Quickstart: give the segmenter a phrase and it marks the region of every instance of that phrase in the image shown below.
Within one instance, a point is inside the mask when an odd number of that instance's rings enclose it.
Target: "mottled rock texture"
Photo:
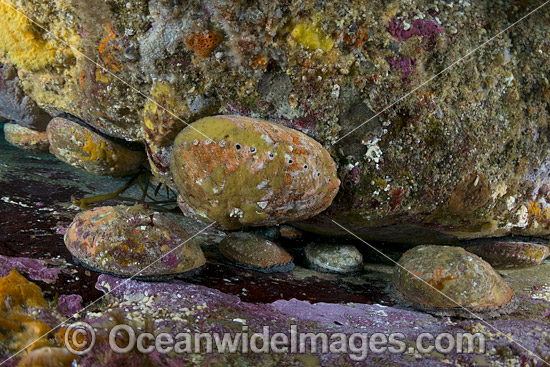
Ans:
[[[326,147],[338,164],[342,188],[329,210],[302,227],[331,234],[342,232],[330,219],[334,219],[363,237],[413,242],[442,241],[517,233],[542,236],[550,234],[550,208],[547,203],[550,144],[548,137],[550,86],[548,79],[550,68],[550,13],[542,8],[421,88],[416,88],[477,47],[481,45],[539,5],[534,1],[509,1],[443,2],[423,0],[412,3],[381,1],[278,1],[246,3],[226,0],[175,2],[160,0],[92,0],[88,2],[12,0],[0,4],[3,27],[8,31],[0,37],[1,58],[16,64],[24,91],[45,110],[72,113],[107,134],[135,141],[145,139],[150,160],[157,172],[166,167],[173,138],[187,124],[207,114],[241,114],[280,123],[310,135]],[[38,22],[43,30],[18,14],[19,10]],[[374,118],[375,114],[404,96],[401,101]]]
[[[45,130],[48,123],[52,118],[43,110],[29,97],[25,93],[17,75],[17,70],[11,65],[0,65],[0,116],[6,119],[14,121],[22,126],[41,131]]]

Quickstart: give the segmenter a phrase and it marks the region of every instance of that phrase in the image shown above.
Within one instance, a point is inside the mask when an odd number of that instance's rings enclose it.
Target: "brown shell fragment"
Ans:
[[[445,246],[418,246],[404,253],[393,275],[393,282],[395,289],[395,296],[400,303],[434,314],[474,318],[479,317],[488,318],[511,312],[516,308],[517,304],[513,291],[494,269],[486,262],[476,255],[470,253],[459,247]]]
[[[265,121],[241,116],[214,116],[198,120],[179,133],[175,140],[171,161],[171,170],[174,182],[183,201],[205,220],[217,222],[226,229],[237,229],[243,226],[269,226],[291,221],[305,220],[323,211],[330,205],[338,190],[340,182],[336,173],[336,165],[328,152],[316,141],[304,134],[286,127]]]
[[[294,266],[291,255],[280,246],[262,237],[252,233],[242,232],[236,232],[230,234],[220,242],[219,249],[222,255],[236,265],[268,273],[273,272],[284,272],[292,270]]]
[[[479,256],[497,269],[506,268],[526,267],[540,265],[550,254],[550,250],[548,246],[531,242],[516,241],[510,240],[496,240],[478,240],[464,247],[466,250]]]

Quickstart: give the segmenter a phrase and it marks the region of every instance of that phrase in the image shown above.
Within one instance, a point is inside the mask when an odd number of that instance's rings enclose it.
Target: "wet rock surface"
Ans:
[[[420,332],[434,333],[481,332],[487,337],[487,352],[480,354],[456,353],[444,354],[392,353],[368,354],[366,362],[370,365],[440,366],[446,363],[469,365],[476,363],[491,365],[505,364],[538,363],[535,357],[512,342],[508,336],[545,358],[550,354],[545,333],[550,323],[547,313],[550,308],[550,265],[547,260],[540,266],[517,270],[508,268],[501,273],[520,300],[517,312],[484,322],[434,316],[395,304],[386,291],[390,283],[394,265],[376,252],[363,251],[365,272],[351,276],[320,273],[298,266],[290,273],[266,274],[236,267],[217,261],[219,254],[217,247],[224,235],[211,229],[200,235],[204,240],[203,247],[208,263],[200,273],[188,280],[165,283],[129,281],[104,275],[96,285],[99,274],[74,265],[70,255],[63,243],[63,233],[79,210],[70,204],[70,197],[108,192],[121,185],[125,180],[95,176],[59,162],[53,156],[39,156],[24,152],[2,143],[0,186],[3,192],[0,213],[4,220],[0,238],[1,269],[3,277],[14,267],[42,288],[45,299],[52,303],[56,293],[63,295],[80,294],[86,306],[117,285],[125,284],[80,315],[82,319],[90,322],[101,331],[118,320],[117,311],[131,307],[136,312],[121,320],[139,328],[143,326],[143,320],[155,310],[163,310],[158,319],[160,329],[209,331],[216,330],[242,331],[243,319],[252,331],[262,332],[262,325],[281,325],[280,332],[289,333],[290,324],[299,324],[299,329],[308,332],[343,332],[349,335],[354,332],[404,332],[407,347],[414,347],[414,340]],[[344,365],[362,365],[340,354],[288,355],[269,355],[281,364],[305,365],[312,361],[320,365],[337,365],[343,360]],[[270,363],[266,356],[236,353],[215,356],[224,363]],[[374,242],[370,243],[397,261],[404,250],[395,245]],[[98,359],[104,357],[104,344],[100,343],[98,349],[81,361],[82,365],[97,365]],[[200,231],[205,226],[186,220],[190,235]],[[177,362],[158,359],[156,365],[169,365]],[[186,324],[165,315],[174,315],[190,321]],[[57,318],[47,317],[52,326],[56,326]],[[15,366],[18,362],[11,359],[6,365]],[[228,323],[219,319],[220,314],[223,320],[238,320]],[[117,359],[111,362],[120,366],[121,361]],[[145,364],[143,357],[135,363]]]
[[[512,32],[500,33],[538,5],[531,2],[466,2],[453,6],[441,6],[430,0],[411,3],[284,2],[278,1],[247,6],[227,0],[174,4],[158,0],[132,0],[119,7],[96,0],[85,3],[31,1],[21,2],[9,1],[53,35],[34,29],[25,17],[19,22],[5,21],[6,35],[0,42],[5,58],[15,64],[24,92],[45,110],[72,114],[108,135],[134,141],[146,140],[150,162],[159,176],[170,182],[166,171],[173,139],[184,126],[206,115],[235,114],[273,121],[308,134],[328,149],[338,165],[342,189],[327,212],[302,226],[325,234],[343,233],[333,219],[365,238],[399,242],[431,243],[510,234],[549,235],[546,175],[550,142],[547,138],[549,90],[545,81],[549,71],[547,41],[549,37],[548,14],[543,8],[513,26]],[[453,63],[486,42],[467,62]],[[9,20],[15,13],[7,4],[1,8]]]
[[[26,118],[33,115],[31,100],[50,115],[69,114],[101,135],[144,143],[153,172],[171,185],[169,163],[174,139],[183,126],[207,115],[237,115],[271,121],[302,132],[318,141],[335,161],[341,189],[325,212],[295,226],[323,235],[347,234],[340,225],[363,237],[396,242],[451,244],[461,240],[512,234],[550,236],[548,107],[549,13],[544,9],[523,19],[537,4],[527,1],[433,2],[366,2],[278,1],[253,5],[227,0],[176,3],[162,0],[88,1],[8,0],[0,3],[4,32],[0,32],[0,61],[17,67],[3,79],[20,84],[0,91],[9,109]],[[0,324],[4,330],[0,355],[12,352],[51,328],[60,317],[50,312],[59,290],[69,296],[76,289],[88,302],[101,292],[119,289],[81,317],[101,327],[125,320],[144,331],[152,326],[183,331],[240,331],[241,324],[258,331],[271,321],[284,332],[292,322],[311,331],[338,332],[402,330],[410,346],[418,332],[483,332],[489,343],[484,353],[418,353],[414,348],[401,354],[366,355],[368,365],[535,365],[550,359],[546,331],[550,314],[548,268],[543,248],[516,243],[502,253],[507,262],[544,263],[521,270],[505,269],[499,274],[472,255],[444,247],[410,266],[475,311],[500,316],[495,321],[465,320],[430,288],[415,290],[413,278],[396,274],[395,283],[416,308],[452,317],[435,317],[394,304],[387,291],[393,268],[372,254],[361,273],[351,276],[324,274],[298,267],[288,274],[264,274],[216,262],[222,234],[212,229],[200,236],[209,263],[202,274],[185,282],[125,282],[103,274],[93,290],[98,273],[75,266],[61,241],[62,233],[78,210],[68,200],[113,184],[57,164],[50,157],[16,156],[8,148],[0,169],[2,230],[0,236],[1,271],[9,270],[8,281],[2,280]],[[234,364],[351,365],[356,361],[336,353],[207,355],[197,353],[181,357],[133,354],[113,357],[102,336],[97,350],[81,359],[82,365]],[[71,162],[98,173],[114,170],[94,141],[78,146],[87,152]],[[66,354],[49,340],[20,363],[32,366],[57,355],[64,365]],[[36,277],[43,294],[36,315],[21,301],[22,290],[33,290],[25,301],[38,300],[36,288],[11,272],[14,268]],[[192,206],[187,195],[179,195],[192,215],[208,201],[202,197]],[[244,218],[244,210],[231,203],[230,218]],[[291,219],[277,212],[277,220],[260,224],[274,224]],[[63,144],[75,137],[58,135],[57,143]],[[301,242],[287,242],[291,254]],[[387,243],[379,244],[384,253],[394,250]],[[194,229],[201,224],[179,217]],[[270,175],[270,182],[284,179],[279,175]],[[466,62],[455,62],[471,50]],[[122,171],[134,165],[125,163],[119,167]],[[100,169],[81,161],[99,163]],[[225,225],[235,229],[245,223]],[[437,251],[448,253],[440,259]]]
[[[80,210],[71,203],[71,196],[79,197],[110,192],[124,184],[126,179],[97,176],[65,164],[51,156],[39,156],[24,152],[7,144],[0,138],[3,157],[0,179],[3,193],[0,214],[3,219],[3,229],[0,233],[0,255],[6,256],[2,261],[3,276],[15,267],[31,279],[36,280],[35,273],[47,272],[47,280],[38,282],[47,295],[53,297],[61,288],[64,294],[80,294],[87,304],[102,295],[92,287],[99,274],[74,263],[72,256],[63,243],[64,233]],[[210,228],[197,236],[205,240],[202,247],[208,262],[200,272],[187,281],[221,290],[226,293],[236,295],[248,302],[272,302],[278,299],[291,299],[298,296],[311,300],[330,302],[345,300],[366,303],[378,298],[384,304],[390,304],[389,297],[383,293],[384,285],[377,282],[349,280],[343,282],[329,274],[318,277],[302,268],[296,275],[279,273],[265,274],[232,266],[219,261],[218,245],[224,234]],[[204,229],[207,225],[179,217],[191,236]],[[132,188],[127,195],[138,198],[142,195],[140,189]],[[24,266],[20,263],[23,258],[33,263]],[[380,277],[388,277],[381,272]]]
[[[397,298],[404,303],[408,303],[418,309],[442,315],[458,315],[464,317],[496,317],[503,313],[513,312],[518,305],[513,291],[502,277],[486,262],[477,256],[459,247],[441,246],[418,246],[404,253],[393,275],[393,284],[395,288]]]

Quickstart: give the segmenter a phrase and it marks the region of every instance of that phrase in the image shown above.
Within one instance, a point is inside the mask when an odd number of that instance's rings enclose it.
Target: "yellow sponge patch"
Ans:
[[[0,33],[0,52],[4,52],[6,57],[18,67],[30,71],[34,71],[42,69],[54,63],[56,59],[56,46],[50,41],[46,41],[42,37],[34,28],[32,23],[19,11],[15,9],[15,6],[2,1],[0,4],[0,24],[2,24],[2,30]]]
[[[333,41],[331,37],[327,36],[317,24],[313,22],[309,23],[301,23],[296,26],[291,33],[291,37],[299,44],[303,47],[307,49],[313,50],[320,49],[325,52],[327,52],[331,50],[333,46]]]

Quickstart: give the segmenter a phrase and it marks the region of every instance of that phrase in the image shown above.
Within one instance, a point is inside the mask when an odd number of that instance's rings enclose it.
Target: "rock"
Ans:
[[[363,257],[356,247],[352,245],[331,244],[319,243],[310,243],[304,250],[304,254],[311,267],[322,272],[337,273],[343,273],[343,274],[356,272],[360,270],[363,261]]]
[[[205,260],[202,250],[194,239],[189,240],[189,236],[182,227],[163,214],[147,209],[141,205],[129,206],[120,205],[101,207],[79,213],[68,228],[65,235],[65,244],[76,260],[85,266],[98,271],[128,277],[135,275],[139,278],[153,278],[184,273],[198,268],[205,264]]]
[[[511,288],[490,265],[478,256],[466,251],[462,247],[442,246],[417,246],[403,254],[394,272],[393,279],[396,298],[402,303],[424,311],[439,315],[459,316],[468,318],[483,317],[493,317],[514,311],[517,306],[517,301]]]
[[[40,281],[46,283],[54,283],[64,271],[62,269],[49,266],[47,261],[24,257],[11,257],[0,255],[0,277],[8,276],[12,269],[16,269],[19,272],[27,276],[31,279]]]
[[[230,234],[221,241],[219,245],[219,249],[222,255],[237,265],[268,273],[273,272],[284,272],[291,271],[294,267],[291,255],[280,246],[258,235],[245,232],[235,232]]]
[[[308,359],[321,366],[389,366],[428,367],[451,365],[475,366],[514,365],[533,358],[529,351],[538,351],[538,355],[546,356],[550,351],[550,345],[545,343],[549,322],[548,318],[540,317],[540,313],[516,315],[483,325],[479,320],[460,320],[438,317],[397,306],[354,302],[347,304],[336,302],[311,302],[311,300],[281,299],[271,303],[246,302],[240,297],[207,287],[180,281],[164,282],[144,282],[101,275],[95,287],[110,296],[112,301],[100,311],[93,309],[85,314],[86,319],[97,331],[97,339],[92,353],[86,353],[79,362],[79,366],[86,367],[104,366],[109,367],[143,365],[147,363],[157,366],[186,366],[190,364],[206,364],[204,355],[195,354],[191,347],[188,353],[159,353],[148,359],[151,354],[137,353],[127,353],[122,361],[119,354],[113,353],[109,345],[109,331],[113,329],[104,325],[115,325],[114,319],[132,326],[137,330],[143,330],[144,320],[151,319],[157,329],[170,330],[171,336],[180,333],[200,334],[204,332],[233,333],[238,332],[261,333],[264,325],[280,325],[276,329],[270,328],[270,337],[276,332],[285,334],[289,341],[297,332],[310,333],[331,333],[334,347],[324,354],[321,347],[314,351],[308,350]],[[224,366],[271,366],[304,365],[302,353],[266,353],[216,353],[209,361]],[[357,339],[358,329],[370,335],[400,333],[399,340],[405,345],[397,353],[397,344],[390,344],[394,349],[381,353],[364,353],[365,348],[357,347],[355,352],[342,353],[340,345],[352,338]],[[413,358],[406,352],[408,347],[414,347],[420,332],[445,336],[439,340],[446,353],[434,350],[429,353],[423,353],[423,358]],[[457,351],[456,345],[447,348],[446,336],[468,333],[473,336],[471,353],[465,353],[465,349]],[[547,302],[526,296],[522,302],[526,309],[534,307],[538,310],[544,310]],[[511,347],[509,336],[523,345],[527,350]],[[482,353],[483,333],[487,333],[486,350]],[[493,325],[502,333],[487,331]],[[380,351],[385,350],[386,343],[381,343]],[[425,341],[425,346],[435,344]],[[292,331],[289,325],[296,325]],[[118,314],[116,318],[109,316]]]
[[[35,153],[45,154],[49,153],[49,143],[47,133],[34,130],[16,124],[8,123],[4,123],[4,136],[7,141],[18,148]]]
[[[79,167],[98,175],[110,175],[116,177],[127,175],[136,172],[143,162],[145,158],[144,152],[131,150],[117,143],[115,143],[96,133],[72,121],[62,118],[54,118],[47,127],[48,138],[50,142],[50,152],[63,161],[74,166]]]
[[[4,30],[0,40],[2,58],[16,65],[24,92],[46,111],[61,111],[78,117],[107,135],[134,141],[146,140],[150,160],[158,175],[170,181],[168,166],[173,138],[181,127],[196,120],[196,113],[211,115],[230,114],[265,119],[304,132],[327,148],[337,163],[341,189],[329,209],[299,227],[324,234],[347,233],[331,221],[334,220],[363,238],[400,242],[449,244],[475,238],[518,234],[532,236],[550,236],[550,205],[547,200],[550,147],[548,135],[550,88],[544,79],[550,72],[545,46],[550,34],[544,9],[532,13],[528,20],[514,24],[513,31],[494,36],[529,12],[529,1],[504,1],[498,8],[490,1],[465,2],[460,6],[438,6],[434,0],[389,2],[305,1],[293,7],[280,0],[243,5],[231,0],[188,2],[126,0],[123,6],[110,6],[102,0],[49,2],[8,0],[2,5]],[[28,20],[17,16],[8,5],[16,5],[45,30],[36,29]],[[470,56],[471,62],[457,62],[466,52],[492,40]],[[72,50],[71,46],[84,52],[89,59]]]
[[[70,295],[60,295],[58,299],[57,310],[62,316],[69,317],[82,310],[82,305],[83,299],[80,295],[76,294],[72,294]]]
[[[48,123],[51,119],[50,115],[43,110],[29,97],[25,94],[17,74],[17,70],[11,65],[4,64],[0,66],[0,116],[16,122],[20,125],[34,130],[45,131]]]
[[[507,268],[522,267],[540,265],[550,254],[550,250],[548,246],[543,244],[538,243],[510,240],[486,239],[488,240],[477,240],[470,244],[465,246],[466,250],[479,256],[497,269]]]
[[[276,241],[280,238],[280,235],[279,226],[270,226],[268,227],[253,227],[247,228],[247,232],[249,233],[253,233],[260,236],[264,238],[275,242]]]
[[[316,141],[297,131],[266,121],[237,116],[217,116],[202,119],[185,128],[175,139],[171,162],[171,170],[174,182],[183,200],[199,215],[210,221],[215,221],[226,229],[236,229],[246,225],[263,226],[310,218],[328,207],[337,193],[340,182],[336,175],[336,166],[329,153]]]

